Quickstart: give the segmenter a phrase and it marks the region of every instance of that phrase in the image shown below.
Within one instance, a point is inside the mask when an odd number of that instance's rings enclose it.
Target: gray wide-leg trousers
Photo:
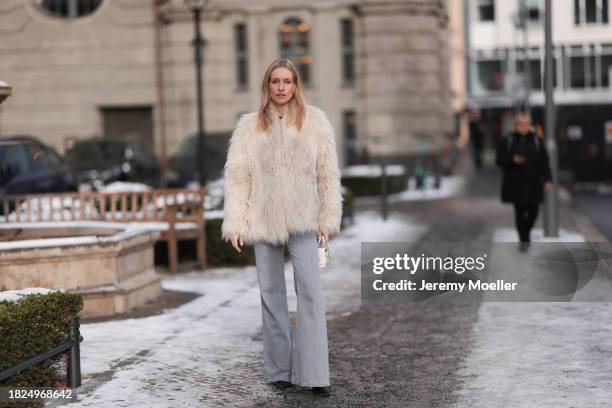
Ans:
[[[261,294],[264,350],[264,372],[269,381],[290,381],[297,385],[313,387],[329,386],[328,344],[324,302],[321,289],[316,237],[315,233],[291,234],[287,244],[294,271],[294,284],[297,296],[297,319],[295,336],[291,336],[291,330],[289,321],[284,270],[284,244],[274,245],[264,242],[254,243],[258,280]]]

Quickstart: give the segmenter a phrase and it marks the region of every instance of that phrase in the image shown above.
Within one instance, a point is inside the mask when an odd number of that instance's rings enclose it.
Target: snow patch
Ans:
[[[388,194],[388,199],[389,203],[395,203],[412,201],[433,200],[437,200],[449,198],[457,195],[464,191],[466,180],[464,176],[450,176],[446,177],[442,177],[440,183],[440,187],[436,189],[432,187],[417,190],[411,182],[408,189],[397,193]],[[365,204],[377,202],[376,203],[380,202],[381,196],[365,196],[355,198]],[[429,186],[433,185],[433,180],[432,178],[425,184]]]
[[[60,291],[56,289],[38,288],[23,288],[25,289],[4,291],[0,292],[0,302],[4,301],[13,302],[19,301],[19,300],[28,295],[43,294],[45,295],[50,293]]]
[[[343,169],[342,174],[343,176],[352,177],[367,177],[376,178],[382,176],[382,167],[379,165],[353,165],[355,166],[350,166]],[[387,165],[385,171],[388,176],[396,176],[405,174],[405,170],[404,166],[400,165]]]
[[[123,182],[117,181],[106,185],[99,188],[98,191],[107,193],[128,192],[141,192],[148,191],[153,188],[143,183],[129,182]]]

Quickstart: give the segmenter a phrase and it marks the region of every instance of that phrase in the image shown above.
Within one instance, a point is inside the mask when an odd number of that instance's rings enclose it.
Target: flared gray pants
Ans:
[[[310,387],[329,386],[328,344],[324,302],[321,290],[316,237],[314,233],[290,235],[287,245],[294,272],[294,284],[297,296],[296,336],[292,336],[288,313],[284,267],[284,245],[274,245],[264,242],[255,242],[254,247],[258,280],[261,294],[264,350],[264,372],[269,381],[290,381],[295,384]]]

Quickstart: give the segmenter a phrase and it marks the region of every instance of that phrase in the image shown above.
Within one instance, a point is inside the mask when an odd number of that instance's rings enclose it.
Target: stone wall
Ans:
[[[278,31],[285,18],[298,17],[310,26],[310,49],[313,60],[312,81],[306,92],[309,103],[320,106],[329,116],[337,131],[338,154],[343,163],[346,148],[343,132],[343,112],[356,110],[358,138],[362,147],[370,147],[374,137],[386,140],[382,152],[414,152],[414,137],[419,132],[436,135],[450,129],[450,101],[446,47],[446,13],[443,1],[392,0],[384,1],[313,0],[308,2],[293,0],[218,0],[211,2],[202,25],[207,42],[204,72],[205,125],[207,132],[231,132],[239,114],[256,109],[259,103],[260,81],[268,64],[279,55]],[[176,151],[184,138],[196,131],[195,76],[191,43],[194,31],[192,17],[181,0],[165,1],[160,7],[161,25],[155,25],[153,0],[105,0],[99,10],[88,16],[73,20],[49,17],[38,11],[34,0],[3,0],[0,4],[0,71],[14,89],[14,96],[0,108],[0,131],[3,135],[19,133],[33,134],[61,151],[66,137],[85,138],[103,134],[102,107],[151,107],[153,111],[153,145],[156,152],[161,154],[164,134],[169,155]],[[352,19],[355,27],[357,77],[353,84],[344,84],[341,75],[340,21],[343,17]],[[246,22],[248,31],[249,85],[244,89],[237,89],[233,26],[239,22]],[[157,26],[161,40],[160,67],[157,71],[155,39]],[[163,95],[163,116],[160,102],[160,91]]]
[[[421,147],[420,142],[425,141],[428,152],[437,150],[439,139],[451,130],[452,118],[450,101],[448,43],[446,27],[447,21],[445,3],[441,1],[368,1],[361,7],[362,13],[359,41],[359,89],[358,93],[359,141],[362,146],[367,146],[373,156],[409,156],[417,154]]]

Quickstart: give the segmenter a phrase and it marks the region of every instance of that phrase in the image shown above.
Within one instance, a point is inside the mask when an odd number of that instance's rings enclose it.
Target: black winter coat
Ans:
[[[532,133],[523,136],[517,133],[513,133],[507,137],[502,139],[498,145],[496,162],[503,172],[503,176],[501,196],[502,201],[506,203],[531,204],[538,203],[543,201],[544,182],[552,181],[548,155],[544,145],[544,140]],[[514,162],[513,158],[515,154],[525,156],[526,160],[523,164],[519,165]]]

